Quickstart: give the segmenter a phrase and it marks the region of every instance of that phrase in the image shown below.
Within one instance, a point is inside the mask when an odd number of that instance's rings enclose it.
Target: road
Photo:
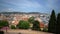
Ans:
[[[6,32],[6,30],[5,32],[4,30],[5,34],[17,34],[21,33],[22,34],[51,34],[53,33],[43,32],[39,31],[27,30],[18,29],[14,30],[15,29],[11,30],[7,30],[7,31],[7,33]]]

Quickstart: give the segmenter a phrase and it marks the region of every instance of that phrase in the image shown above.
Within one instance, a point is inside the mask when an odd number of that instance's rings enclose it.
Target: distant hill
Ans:
[[[45,13],[35,12],[27,12],[29,13],[23,12],[0,12],[0,14],[44,14],[49,15]]]

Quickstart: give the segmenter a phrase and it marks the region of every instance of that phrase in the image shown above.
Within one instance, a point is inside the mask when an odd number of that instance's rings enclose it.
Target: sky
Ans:
[[[4,11],[5,13],[5,11],[10,12],[35,12],[46,13],[50,14],[53,9],[54,9],[56,13],[60,13],[60,0],[0,0],[0,12]]]

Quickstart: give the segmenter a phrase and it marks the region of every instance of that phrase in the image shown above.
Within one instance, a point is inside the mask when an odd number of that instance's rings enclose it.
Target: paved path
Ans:
[[[15,30],[8,30],[8,32],[6,33],[6,32],[5,30],[5,34],[17,34],[19,33],[24,34],[53,34],[51,33],[43,32],[39,31],[27,30],[20,30],[22,29],[18,30],[19,29]]]

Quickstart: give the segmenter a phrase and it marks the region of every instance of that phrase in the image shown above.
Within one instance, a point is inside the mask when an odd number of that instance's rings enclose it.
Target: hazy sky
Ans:
[[[60,12],[60,0],[0,0],[0,11],[13,11],[26,12],[36,12],[47,13],[51,13],[52,9],[54,9],[56,13]]]

